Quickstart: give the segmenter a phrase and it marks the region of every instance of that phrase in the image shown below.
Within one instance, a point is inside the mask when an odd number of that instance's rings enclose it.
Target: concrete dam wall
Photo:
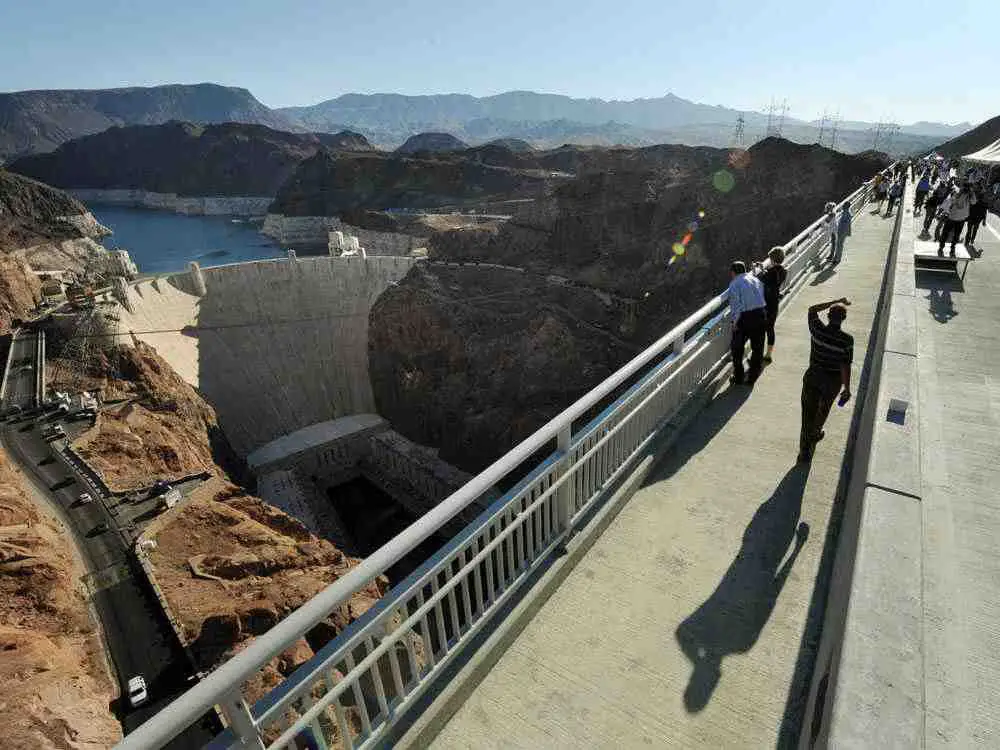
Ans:
[[[184,379],[199,389],[217,411],[220,425],[235,450],[243,456],[280,436],[317,422],[375,410],[368,369],[368,315],[382,291],[405,276],[416,260],[403,257],[336,257],[322,256],[252,262],[205,269],[192,268],[191,272],[138,283],[117,292],[122,299],[120,333],[128,344],[130,333],[154,347]]]

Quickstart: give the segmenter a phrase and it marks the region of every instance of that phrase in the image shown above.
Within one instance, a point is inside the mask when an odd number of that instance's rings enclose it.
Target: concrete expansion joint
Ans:
[[[867,482],[865,486],[868,488],[874,488],[889,493],[921,501],[923,499],[919,495],[896,488],[873,482]]]
[[[890,348],[886,348],[884,352],[895,354],[901,356],[908,357],[916,359],[916,353],[904,351],[899,350]]]

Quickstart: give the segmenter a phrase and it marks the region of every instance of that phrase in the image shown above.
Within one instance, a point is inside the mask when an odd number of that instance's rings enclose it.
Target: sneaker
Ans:
[[[818,442],[822,440],[825,436],[825,431],[821,430],[820,430],[817,435],[814,442]]]
[[[772,363],[773,360],[771,355],[765,354],[762,359],[763,363]]]
[[[937,254],[939,257],[943,257],[943,248],[939,249],[938,248]]]

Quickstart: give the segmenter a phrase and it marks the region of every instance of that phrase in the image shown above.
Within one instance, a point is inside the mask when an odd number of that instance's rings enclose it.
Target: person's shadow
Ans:
[[[931,315],[940,323],[946,323],[959,314],[954,308],[951,292],[948,288],[931,288],[928,295]]]
[[[787,472],[771,496],[758,508],[744,533],[741,548],[716,588],[706,601],[678,626],[675,634],[680,646],[693,665],[693,671],[684,694],[685,707],[691,713],[699,712],[707,705],[721,676],[722,659],[727,655],[746,652],[755,644],[774,607],[793,565],[808,537],[809,526],[799,522],[802,499],[809,471],[808,465],[797,464]],[[785,561],[790,544],[793,549]]]

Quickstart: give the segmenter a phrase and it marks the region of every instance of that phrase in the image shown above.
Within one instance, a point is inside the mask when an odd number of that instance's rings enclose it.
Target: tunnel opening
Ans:
[[[327,498],[339,515],[354,544],[352,554],[365,558],[411,525],[418,517],[372,481],[362,475],[326,489]],[[385,572],[391,585],[396,585],[441,548],[448,540],[445,535],[435,534],[427,539]]]

